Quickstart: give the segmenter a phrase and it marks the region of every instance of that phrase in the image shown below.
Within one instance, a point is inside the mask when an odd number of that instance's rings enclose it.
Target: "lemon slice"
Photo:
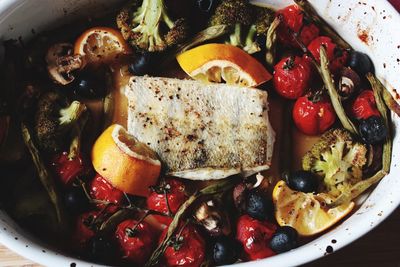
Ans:
[[[321,193],[315,195],[311,193],[306,193],[295,191],[289,188],[284,181],[279,181],[276,185],[273,191],[273,199],[275,206],[275,217],[279,225],[284,226],[290,226],[296,229],[301,236],[310,236],[321,232],[327,229],[339,221],[345,216],[350,213],[354,206],[354,202],[346,203],[334,208],[328,208],[326,205],[332,203],[334,199],[327,194]]]
[[[117,59],[122,55],[126,54],[130,54],[132,51],[130,47],[126,42],[122,36],[120,32],[112,28],[104,27],[95,27],[87,30],[79,36],[74,45],[74,53],[83,56],[87,64],[111,63]]]
[[[156,153],[146,145],[138,141],[135,137],[131,135],[120,125],[114,124],[104,131],[95,142],[92,149],[92,163],[95,170],[116,188],[124,192],[136,195],[147,196],[149,193],[148,187],[156,184],[161,170],[161,164],[157,157]]]
[[[271,75],[264,67],[261,63],[241,49],[231,45],[223,44],[205,44],[187,51],[177,56],[177,60],[183,70],[190,76],[195,79],[210,82],[215,82],[219,83],[223,82],[230,84],[253,87],[257,86],[271,79]]]

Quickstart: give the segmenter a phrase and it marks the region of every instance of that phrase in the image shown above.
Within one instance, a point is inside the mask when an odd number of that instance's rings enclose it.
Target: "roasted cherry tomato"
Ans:
[[[304,94],[310,85],[312,77],[312,69],[310,64],[308,60],[297,56],[290,56],[282,59],[279,63],[275,65],[274,70],[273,81],[275,89],[279,94],[286,98],[292,99],[296,99]]]
[[[85,247],[87,243],[95,234],[94,228],[95,224],[95,219],[96,219],[98,215],[98,211],[91,211],[82,214],[79,216],[77,218],[75,226],[75,230],[73,235],[73,239],[75,242],[79,250],[81,250]]]
[[[330,71],[334,74],[338,72],[346,63],[348,59],[348,52],[338,46],[332,41],[330,37],[323,36],[319,36],[313,40],[308,46],[308,49],[314,57],[319,63],[320,59],[320,49],[321,45],[325,46],[329,62],[329,67]]]
[[[336,114],[330,101],[323,97],[317,100],[310,100],[308,96],[304,96],[299,98],[298,98],[294,105],[292,113],[294,122],[298,129],[305,134],[310,135],[317,135],[325,132],[328,128],[332,126],[336,119]]]
[[[354,118],[359,119],[366,119],[372,116],[380,116],[380,114],[377,108],[375,100],[373,91],[369,90],[363,90],[357,97],[354,101],[351,106],[351,114]]]
[[[144,221],[139,223],[135,220],[129,219],[120,223],[117,228],[115,233],[115,237],[119,245],[119,249],[122,254],[122,258],[139,266],[143,266],[150,256],[154,248],[155,242],[155,238],[154,231],[150,225]]]
[[[270,239],[271,239],[277,227],[273,224],[269,222],[265,221],[260,221],[251,217],[247,215],[243,215],[238,219],[237,226],[237,230],[236,239],[240,241],[243,247],[245,254],[247,260],[254,260],[266,258],[271,256],[275,254],[269,246]]]
[[[285,8],[278,11],[277,14],[281,19],[281,22],[278,28],[277,35],[280,42],[287,46],[298,47],[297,43],[294,39],[290,31],[299,34],[299,37],[303,44],[307,46],[309,43],[319,35],[319,28],[305,19],[302,11],[298,7],[297,5],[290,5]]]
[[[176,235],[172,238],[170,244],[166,249],[163,256],[164,264],[169,267],[181,266],[186,267],[196,267],[200,266],[203,262],[205,257],[205,242],[197,230],[193,225],[186,225],[182,231],[177,231]],[[162,240],[165,236],[168,228],[162,233]]]
[[[73,159],[72,160],[68,159],[68,152],[64,152],[56,156],[55,155],[51,161],[51,166],[55,174],[58,178],[62,184],[67,186],[71,184],[74,180],[76,178],[81,175],[85,172],[85,168],[84,163],[81,156],[78,156]]]
[[[93,199],[100,200],[115,204],[120,204],[123,202],[124,196],[123,192],[115,188],[107,181],[101,176],[97,174],[90,184],[90,195]],[[102,207],[105,206],[100,204],[99,207]],[[111,209],[110,212],[112,211]]]
[[[164,214],[169,215],[168,207],[169,206],[172,215],[176,213],[180,206],[186,201],[187,197],[185,194],[185,187],[183,183],[176,179],[167,179],[162,183],[159,186],[152,188],[152,192],[147,199],[147,205],[149,209],[164,213]],[[157,215],[153,216],[161,223],[168,225],[172,221],[172,217]],[[167,205],[167,200],[168,200],[168,206]]]

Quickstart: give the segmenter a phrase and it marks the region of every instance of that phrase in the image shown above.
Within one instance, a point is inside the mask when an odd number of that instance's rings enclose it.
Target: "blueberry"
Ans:
[[[238,259],[240,254],[241,248],[241,244],[235,239],[226,236],[222,236],[217,239],[213,245],[213,258],[216,265],[226,265],[235,263]]]
[[[111,258],[113,254],[114,248],[110,241],[105,237],[101,236],[95,236],[89,240],[87,246],[88,257],[89,255],[90,259],[92,259],[97,261],[108,262]]]
[[[64,200],[65,208],[69,211],[74,214],[77,214],[85,211],[88,209],[89,205],[88,199],[84,192],[82,188],[78,187],[73,187],[72,189],[65,193],[64,198]]]
[[[150,74],[154,60],[154,55],[150,53],[142,53],[144,54],[137,55],[137,56],[133,62],[129,65],[129,72],[134,75],[141,75]]]
[[[360,76],[363,76],[369,72],[373,72],[373,65],[368,55],[361,52],[356,51],[352,51],[350,54],[349,65],[352,69],[356,71]]]
[[[299,191],[307,193],[316,192],[318,188],[318,178],[313,173],[306,171],[301,170],[292,173],[287,176],[287,181],[286,181],[288,185],[292,190]]]
[[[298,244],[298,235],[297,231],[293,228],[289,226],[285,226],[278,228],[278,229],[273,235],[270,241],[270,247],[274,252],[279,253],[285,252],[290,250],[296,248]]]
[[[85,98],[99,98],[103,97],[106,93],[107,84],[104,73],[95,74],[89,71],[81,71],[75,79],[73,85],[75,94],[76,94]]]
[[[261,221],[266,220],[272,216],[274,209],[273,202],[269,199],[263,194],[257,190],[256,189],[252,189],[247,196],[246,203],[246,213],[252,217]]]
[[[359,131],[360,135],[364,142],[368,144],[378,144],[383,142],[387,136],[388,132],[383,120],[380,116],[372,116],[368,118],[361,120],[359,126]]]

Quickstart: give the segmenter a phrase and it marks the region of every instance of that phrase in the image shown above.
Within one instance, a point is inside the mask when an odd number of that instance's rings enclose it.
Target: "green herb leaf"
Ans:
[[[321,44],[320,51],[320,66],[318,70],[323,80],[324,84],[327,89],[334,109],[338,117],[344,128],[354,134],[358,134],[357,128],[355,126],[352,122],[347,116],[342,105],[340,97],[335,87],[333,79],[329,69],[329,62],[326,51],[325,47]]]
[[[40,153],[35,144],[30,131],[26,125],[23,122],[21,125],[22,134],[25,144],[29,151],[31,155],[39,177],[42,184],[46,190],[54,207],[56,211],[57,219],[60,225],[64,225],[66,221],[64,212],[61,203],[60,197],[56,187],[55,182],[51,174],[47,168],[46,168],[45,164],[40,155]]]

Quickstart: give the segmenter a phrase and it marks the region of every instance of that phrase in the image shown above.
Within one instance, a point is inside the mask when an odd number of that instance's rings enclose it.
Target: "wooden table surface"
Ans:
[[[371,266],[384,267],[400,267],[400,208],[399,208],[379,226],[365,236],[339,251],[316,261],[305,265],[308,267],[328,267],[332,266],[349,267],[367,267]],[[0,246],[0,266],[3,267],[19,266],[32,267],[37,267],[41,266],[21,257],[2,246]]]

